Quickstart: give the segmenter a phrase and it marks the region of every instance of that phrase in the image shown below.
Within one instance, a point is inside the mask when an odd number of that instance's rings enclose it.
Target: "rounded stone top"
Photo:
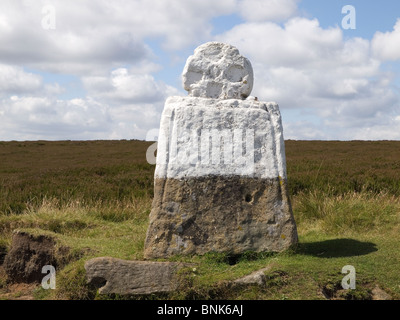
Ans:
[[[228,44],[217,42],[208,42],[196,48],[193,55],[188,58],[182,74],[184,89],[189,92],[189,96],[198,97],[220,99],[245,99],[250,95],[253,85],[253,70],[250,61],[239,53],[238,49]]]

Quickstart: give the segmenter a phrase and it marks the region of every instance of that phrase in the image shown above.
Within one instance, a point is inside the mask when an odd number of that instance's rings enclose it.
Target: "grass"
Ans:
[[[312,192],[302,193],[294,197],[293,204],[293,208],[296,213],[296,221],[301,227],[302,232],[316,229],[328,234],[343,235],[351,235],[356,233],[365,234],[376,234],[389,231],[399,225],[400,219],[399,211],[400,209],[400,202],[399,198],[386,192],[377,194],[370,191],[354,192],[348,192],[342,195],[330,195],[325,192],[315,190]]]
[[[384,191],[396,196],[400,196],[400,141],[295,141],[289,140],[285,142],[287,162],[287,170],[291,195],[296,195],[301,192],[323,191],[329,195],[340,195],[350,192],[359,192],[370,191],[376,193]]]
[[[60,208],[66,206],[72,201],[82,201],[86,204],[109,203],[111,207],[115,201],[126,201],[133,197],[137,198],[153,195],[153,180],[154,166],[147,164],[145,157],[146,150],[150,143],[139,141],[69,141],[47,142],[40,141],[38,142],[1,142],[0,147],[0,214],[22,213],[29,207],[40,207],[44,199],[57,199]]]
[[[299,245],[279,254],[249,252],[240,256],[212,253],[201,256],[174,257],[169,260],[191,262],[197,266],[183,271],[180,278],[180,291],[163,298],[174,299],[324,299],[331,297],[345,299],[370,299],[373,288],[378,285],[395,299],[400,299],[400,272],[398,268],[400,253],[398,249],[400,222],[400,142],[379,141],[375,142],[334,142],[286,141],[287,169],[292,204],[299,235]],[[60,244],[70,247],[77,258],[57,272],[57,289],[50,292],[38,288],[33,295],[37,299],[96,299],[125,298],[99,296],[95,288],[87,287],[83,265],[86,260],[98,256],[110,256],[123,259],[142,259],[144,242],[153,193],[154,166],[146,164],[145,153],[151,142],[133,141],[70,141],[0,142],[0,261],[9,247],[13,230],[22,229],[34,233],[45,233],[56,237]],[[272,267],[266,275],[266,287],[253,286],[232,290],[227,282],[267,266]],[[342,267],[346,265],[354,265],[357,273],[357,290],[341,291]],[[7,286],[4,274],[0,272],[0,294]]]

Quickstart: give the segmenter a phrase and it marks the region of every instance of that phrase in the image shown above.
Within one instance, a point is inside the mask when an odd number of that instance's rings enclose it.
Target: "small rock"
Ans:
[[[387,293],[383,290],[377,286],[372,290],[372,300],[392,300],[392,297]]]
[[[268,267],[258,270],[246,276],[233,281],[233,284],[238,285],[258,285],[262,286],[265,285],[266,281],[266,277],[265,272],[269,271],[271,268],[269,265]]]

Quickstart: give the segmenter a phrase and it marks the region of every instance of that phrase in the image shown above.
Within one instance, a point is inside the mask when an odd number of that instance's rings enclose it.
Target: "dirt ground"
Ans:
[[[33,294],[36,289],[41,285],[39,284],[23,284],[25,283],[17,284],[6,284],[5,281],[6,275],[3,267],[0,265],[0,300],[35,300]]]

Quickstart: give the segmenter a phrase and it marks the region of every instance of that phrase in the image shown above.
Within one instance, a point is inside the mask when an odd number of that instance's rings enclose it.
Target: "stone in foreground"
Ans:
[[[100,288],[98,293],[103,294],[136,295],[142,295],[160,293],[165,293],[173,291],[177,288],[178,283],[176,279],[177,272],[186,265],[181,263],[167,262],[156,262],[134,261],[123,260],[109,257],[100,257],[89,260],[85,263],[86,275],[88,283]]]

